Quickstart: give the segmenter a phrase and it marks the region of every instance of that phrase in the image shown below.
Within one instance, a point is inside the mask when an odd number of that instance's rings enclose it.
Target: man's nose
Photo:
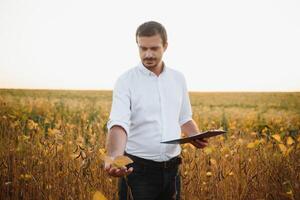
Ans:
[[[154,54],[150,51],[152,50],[147,50],[145,54],[145,57],[152,57],[153,55]]]

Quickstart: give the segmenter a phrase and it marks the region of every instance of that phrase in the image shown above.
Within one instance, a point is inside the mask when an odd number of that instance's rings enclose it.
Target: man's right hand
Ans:
[[[128,170],[126,166],[120,167],[118,167],[114,165],[109,161],[113,161],[115,157],[123,155],[124,153],[125,148],[127,140],[127,135],[125,130],[122,126],[116,125],[114,125],[109,131],[108,135],[107,136],[106,148],[108,153],[107,153],[110,158],[111,159],[105,160],[104,168],[108,175],[115,177],[120,177],[128,175],[134,170],[131,166]]]
[[[116,177],[122,177],[130,174],[131,172],[132,174],[133,169],[131,166],[128,170],[126,166],[122,167],[121,168],[112,166],[112,164],[105,162],[105,164],[104,168],[107,173],[111,176]]]

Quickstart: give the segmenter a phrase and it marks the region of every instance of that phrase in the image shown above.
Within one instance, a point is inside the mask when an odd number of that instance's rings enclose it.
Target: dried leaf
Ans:
[[[208,171],[206,174],[207,177],[211,177],[212,176],[212,172]]]
[[[131,163],[133,163],[133,162],[129,157],[125,156],[118,156],[113,159],[110,157],[104,154],[101,154],[100,157],[100,159],[106,163],[112,164],[114,166],[120,168]]]
[[[278,144],[279,147],[282,153],[285,153],[287,150],[286,146],[283,144]]]
[[[295,141],[291,138],[293,137],[288,137],[287,142],[288,145],[292,145],[294,142]]]
[[[128,157],[126,156],[117,156],[113,161],[112,165],[116,166],[117,167],[124,167],[124,166],[129,164],[134,162]]]
[[[275,134],[271,136],[273,137],[273,138],[280,143],[281,143],[281,138],[279,134]]]
[[[253,142],[249,143],[248,142],[247,148],[251,149],[255,147],[257,145]]]
[[[216,165],[217,163],[217,161],[215,159],[211,158],[210,161],[212,165]]]
[[[100,155],[106,155],[106,149],[102,148],[100,148],[99,151]]]
[[[107,199],[101,192],[97,191],[96,191],[93,196],[93,200],[107,200]]]

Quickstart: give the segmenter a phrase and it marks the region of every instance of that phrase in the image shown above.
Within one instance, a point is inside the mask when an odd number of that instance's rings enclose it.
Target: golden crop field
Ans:
[[[9,90],[1,89],[0,94],[0,200],[20,199],[79,200],[85,199],[104,199],[101,192],[108,200],[117,198],[117,179],[108,177],[104,171],[100,157],[104,147],[106,134],[106,124],[110,110],[111,102],[111,91],[68,91],[34,90]],[[213,138],[209,140],[209,146],[202,150],[196,149],[191,145],[182,145],[182,150],[183,163],[181,167],[182,187],[182,200],[223,199],[241,200],[246,199],[300,199],[300,93],[190,93],[193,110],[193,118],[202,130],[217,129],[221,128],[227,131],[226,135]]]

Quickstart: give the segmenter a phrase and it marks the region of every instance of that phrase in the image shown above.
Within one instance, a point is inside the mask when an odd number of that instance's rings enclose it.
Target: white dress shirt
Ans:
[[[165,161],[180,154],[181,150],[180,145],[176,144],[164,144],[159,142],[181,137],[181,130],[180,126],[192,119],[192,112],[185,79],[182,73],[169,68],[164,65],[162,73],[158,76],[149,70],[141,64],[129,70],[120,76],[115,85],[113,92],[113,98],[110,116],[107,126],[108,130],[116,124],[124,128],[127,134],[127,142],[125,151],[130,154],[143,158],[158,161]]]

